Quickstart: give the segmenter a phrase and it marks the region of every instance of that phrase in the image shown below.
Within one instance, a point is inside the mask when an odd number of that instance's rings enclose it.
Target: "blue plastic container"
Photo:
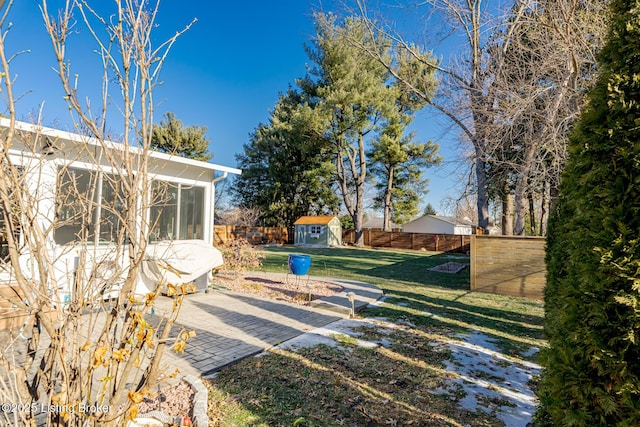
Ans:
[[[309,255],[293,254],[289,254],[288,260],[288,264],[290,272],[295,275],[303,275],[307,274],[310,268],[311,264],[311,258]]]

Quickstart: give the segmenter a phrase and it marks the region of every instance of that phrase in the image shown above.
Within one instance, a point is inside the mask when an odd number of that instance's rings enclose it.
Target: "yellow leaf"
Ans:
[[[172,284],[167,284],[167,296],[169,296],[170,297],[175,295],[177,290],[176,286]]]
[[[93,367],[95,368],[105,363],[105,357],[107,352],[107,348],[103,346],[95,349],[94,356]]]
[[[179,353],[184,354],[184,350],[186,346],[186,343],[183,341],[179,341],[174,344],[173,348],[176,353]]]
[[[196,336],[196,334],[195,330],[191,330],[193,331],[189,331],[189,333],[188,333],[190,338],[192,338]]]
[[[56,394],[51,397],[51,402],[57,405],[63,405],[65,402],[67,394],[65,390],[62,391]]]
[[[145,305],[147,306],[151,306],[153,303],[156,297],[156,292],[150,292],[150,293],[146,295]]]
[[[138,408],[134,406],[135,407],[131,407],[127,412],[126,418],[128,421],[132,421],[133,420],[137,417],[138,413]]]
[[[81,347],[81,351],[85,351],[88,350],[91,344],[91,343],[92,342],[88,341]]]
[[[140,392],[130,391],[128,393],[128,398],[132,403],[137,404],[141,403],[142,402],[144,398],[144,394]]]
[[[112,359],[120,362],[124,362],[129,354],[131,352],[127,349],[121,349],[119,350],[114,350],[112,353]]]

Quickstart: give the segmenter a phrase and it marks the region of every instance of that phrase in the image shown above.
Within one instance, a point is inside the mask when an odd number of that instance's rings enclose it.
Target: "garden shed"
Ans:
[[[436,215],[425,215],[403,225],[403,231],[411,233],[447,234],[452,235],[468,235],[475,234],[475,225],[467,219],[461,219]]]
[[[340,220],[335,216],[301,216],[294,224],[294,245],[319,246],[327,247],[330,246],[340,246],[342,243],[342,232]]]

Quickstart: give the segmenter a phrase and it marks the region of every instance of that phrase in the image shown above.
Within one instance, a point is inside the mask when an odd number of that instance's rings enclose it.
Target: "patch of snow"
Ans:
[[[532,347],[521,355],[524,357],[531,357],[538,353],[539,353],[540,349],[537,347]]]
[[[400,320],[399,322],[398,320],[398,325],[405,326],[410,328],[414,328],[418,327],[413,323],[405,320]]]
[[[442,318],[442,317],[436,314],[432,313],[428,311],[423,311],[422,314],[427,315],[425,316],[430,317],[434,319]]]
[[[385,339],[381,339],[383,340],[378,341],[378,344],[383,347],[385,348],[389,348],[393,343],[390,341]]]
[[[389,297],[385,295],[376,301],[369,303],[368,306],[375,307],[381,306]]]
[[[445,361],[445,368],[457,377],[449,381],[445,388],[453,387],[456,391],[462,390],[466,395],[460,402],[461,406],[472,411],[480,409],[489,413],[493,413],[508,426],[519,427],[524,427],[531,422],[531,418],[536,408],[537,399],[528,384],[532,378],[540,373],[541,366],[530,362],[513,359],[499,352],[489,337],[477,331],[473,331],[469,334],[459,337],[462,339],[445,341],[452,355],[452,360]]]
[[[489,350],[494,352],[498,352],[498,348],[495,344],[495,341],[489,337],[477,330],[473,329],[469,333],[463,334],[458,334],[457,336],[471,347],[475,348],[480,351],[485,350]]]
[[[444,361],[445,369],[452,374],[453,379],[447,380],[444,387],[432,392],[454,396],[463,396],[459,402],[460,406],[472,411],[480,410],[493,414],[510,427],[525,427],[531,420],[536,408],[537,400],[529,385],[532,378],[540,373],[541,367],[534,363],[510,357],[500,352],[492,339],[479,331],[473,330],[466,334],[461,334],[449,339],[434,340],[428,344],[436,351],[447,351],[451,353],[451,359]],[[322,344],[334,347],[342,346],[332,336],[344,335],[355,338],[359,346],[375,347],[380,346],[387,347],[391,345],[393,336],[390,332],[406,326],[416,328],[411,322],[402,322],[392,323],[385,318],[343,319],[320,328],[315,329],[277,346],[277,348],[292,350],[312,347]],[[373,342],[357,339],[363,334],[354,330],[361,327],[370,327],[390,337]]]
[[[375,348],[388,342],[384,340],[376,342],[361,340],[357,338],[363,334],[354,330],[361,327],[370,327],[382,330],[379,326],[391,325],[390,323],[373,319],[342,319],[327,325],[310,331],[276,346],[278,349],[295,351],[300,348],[310,348],[322,344],[332,347],[338,347],[342,345],[332,337],[337,336],[344,335],[355,338],[358,346],[366,348]]]

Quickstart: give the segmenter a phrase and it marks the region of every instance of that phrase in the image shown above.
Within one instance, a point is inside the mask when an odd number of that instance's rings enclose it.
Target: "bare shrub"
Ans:
[[[227,269],[237,274],[242,272],[260,269],[266,256],[264,252],[251,245],[246,239],[234,239],[220,246],[219,248],[223,255],[224,263]]]

